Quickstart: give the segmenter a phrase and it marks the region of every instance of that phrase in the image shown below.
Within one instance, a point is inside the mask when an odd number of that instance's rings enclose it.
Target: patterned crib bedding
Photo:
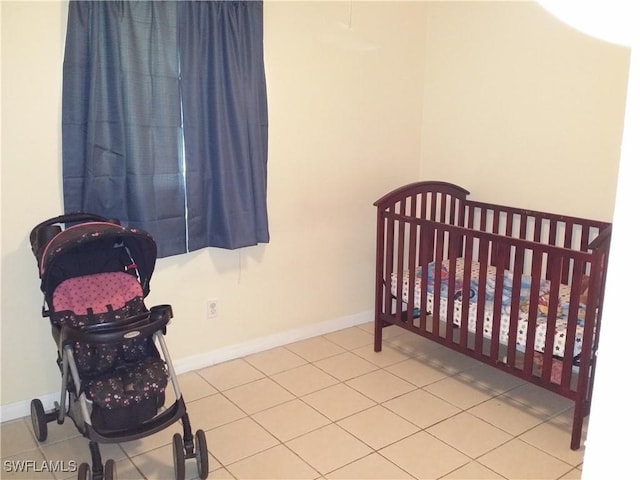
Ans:
[[[553,346],[553,356],[564,357],[570,297],[570,287],[562,283],[559,290],[559,302]],[[523,274],[521,284],[516,345],[519,350],[524,351],[526,344],[528,325],[531,277]],[[540,299],[538,303],[537,320],[534,348],[537,352],[544,353],[547,328],[547,301],[551,282],[542,279],[540,287]],[[483,335],[488,338],[492,338],[493,318],[495,296],[496,268],[488,265],[483,322]],[[499,339],[502,344],[508,344],[513,276],[510,271],[505,271],[502,300]],[[475,334],[476,327],[477,307],[480,266],[479,262],[472,262],[468,324],[469,331]],[[463,259],[457,258],[456,271],[454,307],[454,324],[460,327],[462,316],[462,302],[460,298],[463,279]],[[446,318],[448,302],[448,261],[445,265],[440,265],[441,272],[440,295],[440,318]],[[426,309],[430,315],[434,309],[434,282],[436,265],[432,262],[428,265]],[[581,303],[579,307],[573,357],[579,355],[581,351],[585,305]],[[422,267],[416,270],[413,305],[415,309],[420,309],[421,299]],[[409,305],[409,271],[403,274],[402,302]],[[391,278],[391,294],[397,297],[397,275],[394,271]]]

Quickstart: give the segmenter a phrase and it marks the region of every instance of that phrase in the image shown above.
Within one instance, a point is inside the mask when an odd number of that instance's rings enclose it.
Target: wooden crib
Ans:
[[[410,184],[392,191],[377,201],[377,227],[375,321],[375,352],[382,349],[382,328],[396,325],[575,401],[571,443],[572,450],[580,447],[583,421],[589,410],[593,384],[611,227],[610,223],[474,201],[467,198],[468,191],[451,183],[429,181]]]

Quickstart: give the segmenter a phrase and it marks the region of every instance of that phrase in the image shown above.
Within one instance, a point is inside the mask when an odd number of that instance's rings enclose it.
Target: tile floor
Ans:
[[[373,353],[373,324],[365,324],[180,375],[179,380],[193,427],[206,431],[211,479],[580,479],[583,450],[571,451],[569,445],[572,402],[394,327],[385,328],[383,352]],[[51,422],[47,441],[39,445],[33,437],[29,417],[1,423],[3,478],[76,478],[75,472],[47,472],[38,467],[27,474],[10,471],[17,460],[46,461],[89,461],[87,442],[68,419],[61,427]],[[172,434],[182,429],[179,424],[141,440],[102,446],[102,457],[115,459],[118,479],[173,479]],[[194,459],[187,461],[187,478],[198,478]]]

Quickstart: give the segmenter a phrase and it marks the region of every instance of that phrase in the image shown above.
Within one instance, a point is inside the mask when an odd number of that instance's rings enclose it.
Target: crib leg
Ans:
[[[571,443],[570,448],[573,450],[577,450],[581,447],[581,442],[582,430],[584,418],[584,403],[580,400],[575,402],[573,423],[572,430]]]
[[[382,320],[376,317],[374,324],[374,351],[379,353],[382,349]]]

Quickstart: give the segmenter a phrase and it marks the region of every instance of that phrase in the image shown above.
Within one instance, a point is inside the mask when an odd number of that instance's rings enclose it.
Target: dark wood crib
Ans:
[[[396,325],[575,401],[571,443],[571,449],[580,449],[583,421],[590,408],[607,265],[611,223],[490,204],[468,199],[468,190],[446,182],[425,181],[406,185],[385,195],[374,204],[377,208],[376,287],[375,302],[375,352],[382,349],[382,328]]]

